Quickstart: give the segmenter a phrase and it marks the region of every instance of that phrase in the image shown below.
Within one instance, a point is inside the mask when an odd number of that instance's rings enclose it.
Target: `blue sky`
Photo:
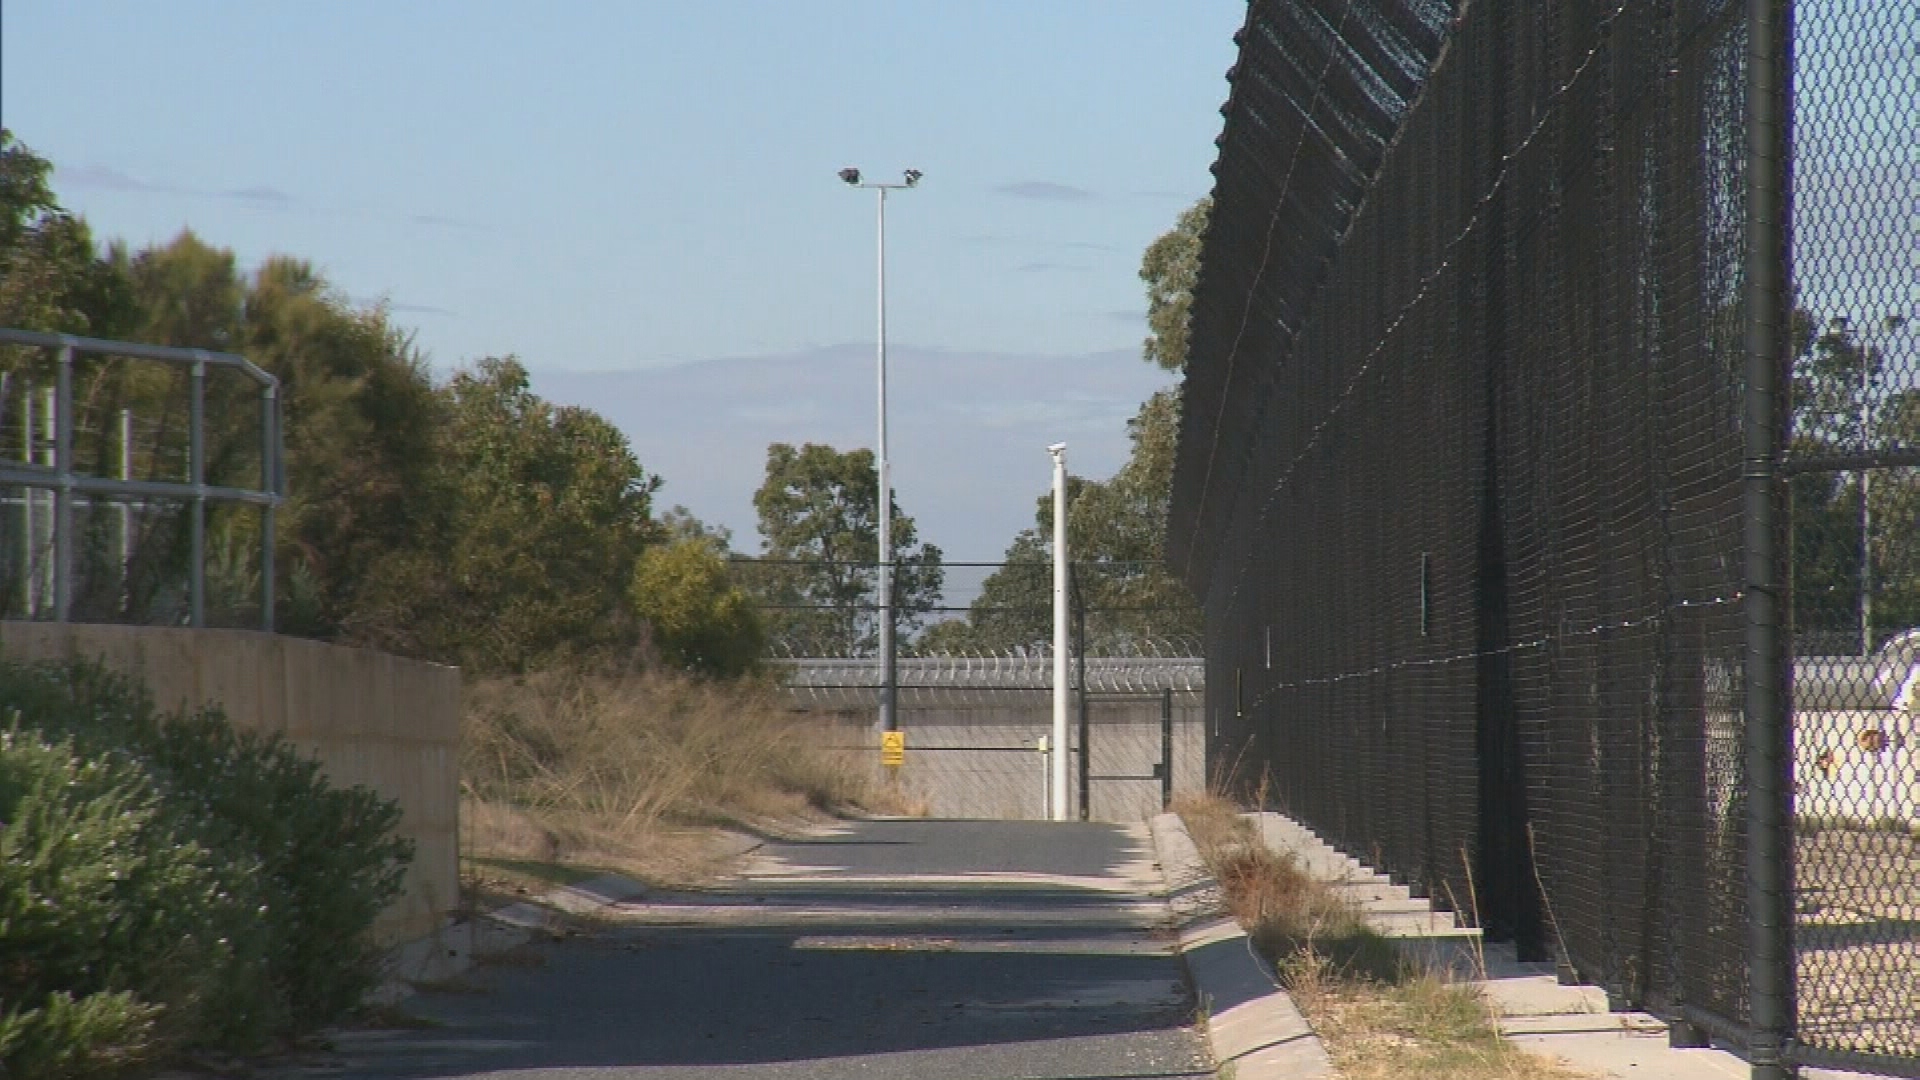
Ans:
[[[1232,0],[837,0],[833,2],[582,2],[76,3],[12,0],[0,24],[0,111],[21,138],[60,166],[59,192],[105,234],[145,244],[190,225],[249,260],[280,250],[310,257],[354,298],[387,298],[439,364],[514,351],[536,368],[619,369],[873,339],[871,198],[842,188],[833,173],[848,163],[880,176],[919,167],[926,184],[890,205],[891,339],[949,349],[1075,354],[1137,343],[1142,303],[1134,273],[1141,248],[1211,184],[1208,171],[1243,4]]]
[[[252,264],[272,252],[308,257],[351,299],[386,302],[442,372],[483,355],[518,353],[548,395],[600,408],[624,426],[642,461],[666,475],[662,499],[726,524],[752,550],[751,488],[771,439],[871,446],[872,374],[847,361],[847,348],[874,341],[873,198],[836,180],[844,164],[890,179],[909,166],[925,171],[922,187],[889,200],[889,338],[948,399],[917,404],[895,393],[894,479],[903,504],[952,558],[996,558],[1048,483],[1044,445],[1068,436],[1074,471],[1105,476],[1125,458],[1124,417],[1168,377],[1132,360],[1144,331],[1140,251],[1206,191],[1244,0],[789,0],[785,2],[371,2],[287,3],[10,0],[0,10],[0,121],[57,166],[56,190],[106,238],[162,243],[187,225]],[[724,408],[728,386],[778,370],[779,402],[757,384],[741,408]]]

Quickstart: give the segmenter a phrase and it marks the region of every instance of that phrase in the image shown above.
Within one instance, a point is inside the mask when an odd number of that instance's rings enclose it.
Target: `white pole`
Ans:
[[[1051,786],[1051,749],[1048,736],[1043,735],[1036,741],[1042,767],[1042,798],[1039,817],[1042,821],[1052,817]]]
[[[878,586],[880,607],[880,649],[882,661],[882,682],[880,706],[880,725],[884,731],[897,731],[895,639],[892,587],[891,494],[887,439],[885,256],[885,204],[887,189],[877,185],[877,310],[878,426],[877,449],[878,506]]]
[[[55,494],[49,491],[43,502],[47,527],[46,558],[41,561],[36,588],[44,606],[54,606],[54,599],[57,553],[58,510]],[[58,383],[44,389],[43,411],[41,422],[43,431],[42,446],[43,464],[52,470],[57,467],[57,448],[60,431]]]
[[[1053,821],[1068,821],[1068,720],[1070,693],[1069,680],[1069,623],[1066,465],[1064,457],[1066,444],[1058,443],[1048,447],[1053,461],[1054,536],[1053,551],[1054,568],[1053,583],[1054,644],[1051,808]]]
[[[1862,658],[1872,658],[1872,610],[1873,576],[1871,544],[1871,470],[1863,467],[1858,474],[1861,504],[1860,511],[1860,633]],[[1862,334],[1859,419],[1862,428],[1861,444],[1864,451],[1871,453],[1873,448],[1871,437],[1870,371],[1874,359],[1870,336]]]
[[[27,619],[33,619],[37,613],[37,576],[35,568],[36,525],[36,489],[24,485],[21,490],[23,513],[23,541],[24,614]],[[30,465],[35,463],[35,434],[34,387],[28,382],[23,397],[23,460]]]
[[[130,498],[123,498],[118,502],[117,511],[120,537],[119,554],[123,595],[126,591],[126,584],[131,558],[131,546],[132,506]],[[132,449],[132,421],[130,409],[122,409],[120,413],[120,447],[119,476],[122,481],[131,481]]]

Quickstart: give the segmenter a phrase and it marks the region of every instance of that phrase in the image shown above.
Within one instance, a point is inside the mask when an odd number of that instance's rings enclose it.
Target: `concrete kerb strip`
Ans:
[[[450,921],[434,933],[390,949],[383,965],[381,984],[370,997],[374,1004],[393,1004],[413,994],[420,986],[451,979],[467,972],[483,957],[501,954],[557,929],[559,915],[588,916],[645,894],[646,886],[619,875],[605,875],[553,889],[531,901],[520,901],[473,918]]]
[[[1288,996],[1241,927],[1225,910],[1223,891],[1205,865],[1183,823],[1174,813],[1164,813],[1149,820],[1150,831],[1167,888],[1167,901],[1178,922],[1179,949],[1204,1017],[1206,1034],[1217,1066],[1241,1080],[1318,1080],[1332,1075],[1331,1061],[1321,1041]]]

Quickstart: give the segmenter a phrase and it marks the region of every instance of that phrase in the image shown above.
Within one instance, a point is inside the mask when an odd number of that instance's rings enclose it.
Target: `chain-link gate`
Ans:
[[[1079,693],[1079,718],[1075,756],[1078,766],[1078,803],[1080,820],[1094,820],[1095,784],[1101,785],[1102,802],[1126,805],[1135,812],[1128,820],[1139,820],[1171,806],[1174,790],[1175,751],[1174,693],[1170,688],[1157,695],[1094,692],[1083,689]],[[1150,732],[1142,731],[1143,724],[1136,707],[1148,704],[1159,705],[1159,743],[1156,751]],[[1092,720],[1098,705],[1122,712],[1096,728]],[[1141,783],[1152,783],[1159,788],[1159,805],[1155,807]],[[1104,806],[1099,820],[1122,820],[1119,814]]]

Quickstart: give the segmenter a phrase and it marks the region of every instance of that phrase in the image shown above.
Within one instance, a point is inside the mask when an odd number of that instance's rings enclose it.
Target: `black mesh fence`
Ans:
[[[1754,941],[1792,937],[1791,991],[1766,993],[1798,1026],[1797,1059],[1920,1072],[1920,764],[1909,699],[1920,693],[1920,459],[1903,425],[1920,414],[1920,339],[1908,338],[1920,286],[1920,11],[1910,0],[1828,0],[1773,7],[1756,33],[1749,12],[1764,6],[1722,0],[1254,0],[1240,37],[1192,323],[1168,561],[1204,601],[1210,753],[1280,806],[1445,906],[1470,907],[1491,936],[1560,962],[1621,1005],[1655,1010],[1744,1046],[1794,1035],[1794,1023],[1759,1012]],[[1791,71],[1794,140],[1791,229],[1748,212],[1778,171],[1749,144],[1750,76]],[[1749,273],[1792,232],[1791,335],[1766,319],[1773,276]],[[1793,391],[1749,429],[1749,354],[1777,357]],[[1794,683],[1792,718],[1749,737],[1748,693]],[[1749,637],[1760,596],[1790,599],[1793,635]],[[1779,935],[1758,934],[1782,898],[1769,875],[1792,873],[1793,927]],[[1748,437],[1790,439],[1779,484],[1771,449],[1749,463]],[[1793,841],[1749,823],[1786,812],[1790,780]],[[1766,734],[1791,730],[1796,751],[1790,777]],[[1754,505],[1792,524],[1773,551]]]

